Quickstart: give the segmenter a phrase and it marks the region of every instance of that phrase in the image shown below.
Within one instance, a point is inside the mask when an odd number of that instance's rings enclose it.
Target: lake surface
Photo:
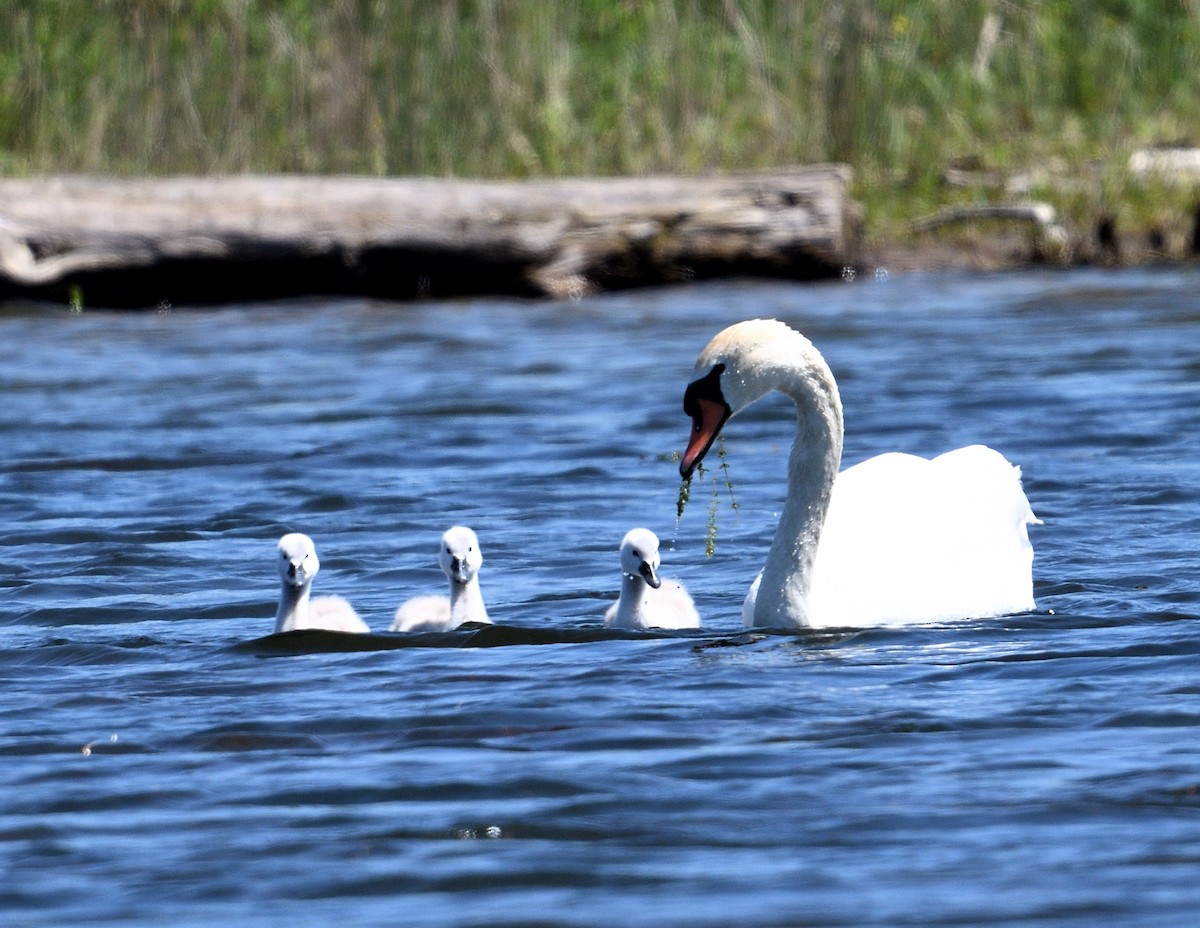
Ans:
[[[0,915],[3,925],[376,926],[1195,925],[1200,905],[1200,273],[1164,271],[912,276],[810,286],[740,282],[619,295],[561,304],[490,301],[404,305],[348,300],[130,314],[9,305],[0,310]],[[978,440],[1020,463],[1035,512],[1035,613],[889,630],[746,635],[740,603],[765,554],[781,499],[793,412],[778,395],[730,422],[725,443],[736,513],[723,480],[698,481],[676,526],[677,463],[689,430],[680,403],[697,352],[726,323],[762,314],[786,319],[820,346],[840,382],[847,423],[845,465],[889,449],[931,455]],[[498,630],[412,638],[374,634],[349,652],[335,635],[269,639],[276,601],[275,542],[287,530],[312,534],[323,560],[315,591],[342,594],[381,632],[402,599],[443,587],[434,556],[442,529],[471,524],[484,547],[483,589]],[[663,537],[664,573],[687,583],[706,622],[700,633],[610,635],[599,624],[619,585],[618,542],[636,524]],[[715,498],[716,554],[703,554]]]

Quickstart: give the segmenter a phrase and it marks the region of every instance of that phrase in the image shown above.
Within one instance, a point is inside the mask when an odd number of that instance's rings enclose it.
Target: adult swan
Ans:
[[[737,323],[716,335],[698,358],[694,378],[685,392],[684,410],[693,420],[692,434],[679,468],[682,476],[689,479],[728,419],[774,389],[794,400],[798,416],[796,436],[789,456],[787,498],[763,569],[746,598],[742,615],[747,627],[868,626],[1002,615],[1032,609],[1032,551],[1026,526],[1038,523],[1020,484],[1020,471],[997,452],[978,444],[929,460],[902,453],[884,453],[838,473],[843,445],[843,413],[837,385],[823,357],[808,339],[778,320],[754,320]]]

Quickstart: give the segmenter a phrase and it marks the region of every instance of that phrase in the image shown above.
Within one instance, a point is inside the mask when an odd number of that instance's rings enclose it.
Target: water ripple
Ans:
[[[1090,271],[1033,275],[895,275],[885,283],[798,286],[748,282],[622,294],[567,304],[310,302],[147,315],[27,311],[0,314],[1,650],[0,909],[11,924],[276,924],[641,926],[983,924],[1176,926],[1200,906],[1194,873],[1200,845],[1195,543],[1200,521],[1200,306],[1193,272]],[[791,407],[769,401],[740,417],[726,444],[738,513],[716,483],[676,522],[676,453],[688,434],[680,396],[697,351],[722,324],[758,314],[789,320],[816,341],[837,373],[846,410],[846,461],[893,449],[929,454],[981,439],[1018,461],[1042,526],[1034,531],[1037,610],[1022,615],[905,628],[777,633],[741,629],[740,600],[761,563],[780,504]],[[600,624],[620,582],[615,548],[633,524],[649,525],[664,539],[664,573],[684,578],[706,620],[701,632],[619,633]],[[401,600],[443,587],[434,553],[441,530],[457,521],[475,526],[485,548],[484,587],[495,625],[407,637],[384,631]],[[376,632],[273,634],[275,539],[292,529],[312,533],[322,554],[318,591],[348,596]],[[717,554],[702,555],[713,501]]]

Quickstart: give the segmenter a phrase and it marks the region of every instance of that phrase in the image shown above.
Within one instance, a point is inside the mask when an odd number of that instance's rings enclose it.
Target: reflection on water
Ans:
[[[1195,540],[1200,523],[1200,302],[1190,273],[1078,272],[1056,275],[916,276],[847,285],[730,284],[615,296],[558,305],[488,301],[407,306],[341,301],[124,316],[11,305],[0,312],[0,619],[4,620],[0,910],[13,925],[348,922],[358,925],[564,925],[1175,924],[1200,901],[1189,862],[1200,852]],[[817,342],[837,376],[846,408],[846,464],[889,449],[929,454],[981,440],[1020,464],[1042,527],[1034,529],[1037,613],[947,626],[781,635],[744,632],[740,602],[764,555],[781,501],[791,410],[781,398],[740,415],[726,442],[736,514],[722,478],[695,482],[687,511],[676,524],[677,464],[689,428],[680,403],[696,352],[726,323],[752,316],[779,316]],[[384,632],[398,602],[444,583],[433,552],[443,528],[473,525],[487,554],[481,576],[495,626],[405,638]],[[637,524],[663,539],[663,574],[684,579],[706,622],[701,632],[618,633],[599,624],[620,583],[617,544]],[[287,530],[312,534],[322,555],[318,592],[346,595],[378,634],[269,636],[275,604],[274,542]],[[713,499],[717,552],[703,556]]]

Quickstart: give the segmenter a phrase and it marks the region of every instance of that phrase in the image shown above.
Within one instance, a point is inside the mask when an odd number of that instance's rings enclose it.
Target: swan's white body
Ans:
[[[718,334],[701,354],[684,406],[694,418],[693,436],[680,468],[688,476],[710,446],[726,419],[774,389],[784,393],[797,404],[797,434],[789,456],[787,497],[764,567],[746,599],[742,615],[747,626],[774,627],[887,625],[1001,615],[1033,609],[1032,556],[1027,526],[1037,523],[1020,484],[1020,472],[996,451],[976,444],[930,460],[898,453],[880,455],[839,473],[843,430],[841,401],[831,372],[812,342],[779,321],[754,320],[734,325]]]
[[[339,596],[311,597],[312,584],[320,566],[313,542],[309,536],[299,533],[288,533],[279,540],[277,565],[281,583],[281,591],[274,632],[279,633],[304,629],[320,629],[356,633],[369,633],[369,628],[345,599]]]
[[[660,564],[659,539],[652,531],[638,528],[627,533],[620,547],[620,558],[622,570],[622,585],[618,601],[606,610],[605,625],[612,628],[635,629],[658,628],[673,629],[700,628],[700,619],[691,597],[677,580],[660,580],[657,573]]]
[[[467,622],[490,624],[478,580],[478,572],[482,564],[482,555],[477,537],[471,529],[456,525],[443,534],[439,549],[439,563],[449,582],[449,596],[429,595],[415,597],[402,604],[396,611],[391,630],[397,632],[435,631],[451,630]]]

